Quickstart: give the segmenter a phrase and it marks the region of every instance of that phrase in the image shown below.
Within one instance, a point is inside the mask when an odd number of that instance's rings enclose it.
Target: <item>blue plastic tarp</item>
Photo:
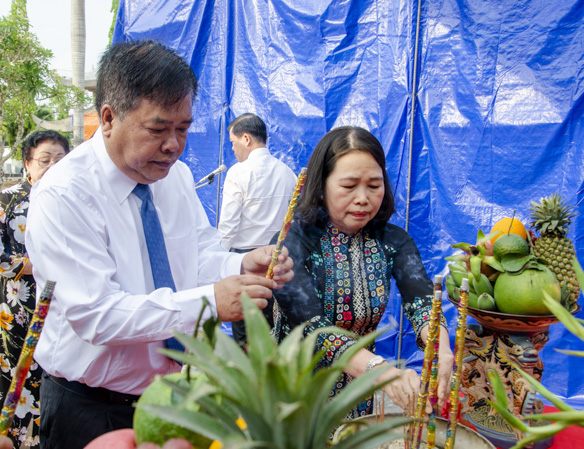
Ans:
[[[227,124],[242,112],[255,112],[267,123],[270,150],[299,173],[322,135],[338,125],[357,125],[368,129],[382,142],[387,154],[387,169],[396,199],[397,212],[391,221],[407,229],[417,243],[430,276],[447,273],[444,257],[455,253],[450,244],[475,241],[478,229],[488,231],[499,218],[513,215],[528,224],[530,202],[557,192],[578,211],[570,231],[580,262],[584,261],[584,3],[579,0],[494,0],[487,2],[452,0],[425,0],[418,12],[418,1],[392,0],[228,0],[121,0],[113,42],[146,38],[159,40],[178,51],[191,65],[200,83],[187,147],[182,157],[197,180],[222,164],[233,165],[236,161],[225,133]],[[582,343],[558,324],[551,326],[550,339],[541,354],[545,365],[543,382],[551,391],[584,407],[584,361],[556,352],[555,348],[582,349]],[[212,224],[216,224],[223,180],[218,175],[214,184],[198,190]],[[419,367],[422,354],[416,349],[411,327],[405,322],[401,355]],[[397,328],[378,341],[378,351],[393,358],[399,351]],[[388,314],[399,318],[399,296],[394,290]],[[450,328],[454,330],[455,311],[447,306]]]

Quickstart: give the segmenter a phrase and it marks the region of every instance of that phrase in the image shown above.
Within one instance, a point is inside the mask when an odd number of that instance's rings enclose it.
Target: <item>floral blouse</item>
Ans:
[[[281,341],[293,328],[304,323],[308,323],[307,332],[327,326],[338,326],[362,336],[375,330],[385,311],[388,299],[391,279],[393,277],[401,294],[406,316],[411,323],[417,336],[418,345],[423,346],[419,336],[423,327],[429,323],[431,308],[433,286],[425,271],[417,247],[407,232],[396,226],[389,224],[380,229],[365,228],[353,235],[347,235],[330,225],[323,228],[314,226],[308,228],[293,221],[288,233],[285,243],[295,264],[295,277],[280,290],[275,290],[274,295],[282,312],[275,315],[274,332]],[[354,343],[353,339],[344,335],[322,334],[318,342],[319,349],[325,349],[325,354],[320,366],[329,365]],[[349,416],[353,418],[373,412],[372,397],[357,406]],[[339,393],[352,379],[350,375],[342,373],[331,392],[331,397]],[[368,349],[374,352],[374,346]]]
[[[11,381],[35,307],[36,286],[32,275],[23,275],[22,271],[28,261],[24,242],[31,184],[25,181],[0,192],[0,233],[2,249],[0,257],[0,332],[2,339],[2,350],[0,354],[0,404],[5,400]],[[34,447],[39,445],[38,428],[40,410],[39,406],[40,382],[42,370],[38,364],[33,362],[23,387],[19,403],[15,411],[15,416],[8,435],[12,440],[15,448],[24,442],[27,446]],[[26,437],[26,430],[32,418],[33,422],[32,437]]]

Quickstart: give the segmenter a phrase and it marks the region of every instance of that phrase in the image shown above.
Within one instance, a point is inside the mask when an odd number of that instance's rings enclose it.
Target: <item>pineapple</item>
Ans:
[[[562,288],[566,292],[564,306],[570,311],[575,307],[580,291],[577,277],[571,261],[576,257],[574,245],[567,236],[568,230],[574,216],[573,207],[566,205],[557,192],[551,196],[540,199],[539,203],[532,200],[530,210],[532,211],[531,218],[531,226],[540,232],[540,237],[536,239],[533,249],[534,255],[544,260],[556,276]]]

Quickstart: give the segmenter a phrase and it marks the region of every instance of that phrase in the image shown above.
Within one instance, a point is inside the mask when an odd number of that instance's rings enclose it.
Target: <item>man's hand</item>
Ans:
[[[230,276],[214,284],[214,289],[218,318],[222,321],[235,321],[243,319],[243,310],[241,302],[241,297],[242,293],[246,293],[260,309],[266,308],[268,301],[272,296],[272,288],[276,287],[276,282],[260,276],[246,274],[244,275]]]
[[[275,245],[270,245],[258,248],[246,254],[242,261],[241,274],[250,274],[265,277],[269,266]],[[274,268],[274,275],[273,279],[277,285],[274,288],[278,289],[283,287],[285,283],[291,281],[294,275],[293,269],[293,260],[289,257],[287,248],[283,247],[278,259],[278,263]]]
[[[193,449],[193,447],[186,439],[181,439],[173,438],[165,443],[162,447],[162,449]],[[156,443],[147,442],[143,443],[136,447],[136,449],[160,449],[160,445],[159,447]]]
[[[13,449],[12,440],[9,440],[11,439],[7,437],[2,435],[1,437],[0,435],[0,449]]]

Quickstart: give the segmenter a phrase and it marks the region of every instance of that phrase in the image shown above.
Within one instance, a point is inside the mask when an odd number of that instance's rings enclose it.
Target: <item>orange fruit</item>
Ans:
[[[497,279],[494,286],[494,297],[497,308],[504,313],[522,315],[547,315],[552,314],[543,302],[543,291],[547,292],[554,300],[559,301],[561,297],[561,288],[554,274],[554,273],[544,266],[542,270],[532,269],[527,269],[517,275],[513,275],[506,272],[500,274]]]
[[[527,238],[527,232],[525,226],[517,218],[505,217],[495,223],[490,232],[501,231],[502,233],[498,234],[491,239],[491,243],[495,244],[494,243],[499,237],[508,233],[518,235],[525,239]]]

